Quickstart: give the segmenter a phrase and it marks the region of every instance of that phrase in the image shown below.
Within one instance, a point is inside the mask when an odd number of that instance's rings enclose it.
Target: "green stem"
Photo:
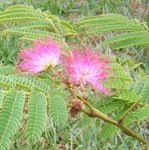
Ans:
[[[85,105],[89,107],[91,110],[90,114],[89,112],[86,113],[86,111],[82,111],[87,114],[89,116],[98,118],[104,120],[104,121],[112,124],[116,126],[122,130],[126,135],[134,137],[134,138],[139,140],[141,142],[146,145],[149,145],[149,142],[144,139],[139,135],[133,131],[133,130],[126,126],[120,123],[119,122],[112,119],[95,108],[93,108],[95,107],[91,105],[88,101],[81,97],[77,96],[77,98],[78,98],[82,101],[83,101]]]

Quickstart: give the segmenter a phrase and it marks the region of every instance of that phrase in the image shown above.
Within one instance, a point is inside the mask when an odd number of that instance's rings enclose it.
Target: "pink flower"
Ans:
[[[57,43],[50,38],[45,39],[47,40],[39,40],[35,41],[33,47],[30,47],[27,49],[22,50],[19,56],[19,62],[17,66],[17,69],[33,74],[39,73],[40,72],[48,68],[49,67],[53,67],[59,64],[60,58],[60,53],[61,49],[58,43]]]
[[[75,50],[73,51],[71,56],[67,56],[65,59],[65,63],[64,66],[68,75],[70,77],[73,84],[83,84],[84,87],[87,83],[91,84],[94,88],[99,90],[105,94],[107,94],[109,93],[107,88],[103,86],[102,82],[108,75],[108,59],[103,59],[100,53],[93,51],[89,49],[85,48],[84,50]]]

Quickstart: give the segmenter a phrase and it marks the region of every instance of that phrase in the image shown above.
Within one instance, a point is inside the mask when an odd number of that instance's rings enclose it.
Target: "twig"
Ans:
[[[121,123],[123,122],[125,118],[131,110],[137,106],[141,100],[136,101],[127,111],[126,111],[118,121],[119,124],[123,124]]]

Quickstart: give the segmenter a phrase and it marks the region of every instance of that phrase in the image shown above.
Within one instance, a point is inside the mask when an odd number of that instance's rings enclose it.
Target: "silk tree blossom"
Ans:
[[[105,87],[104,87],[102,83],[104,79],[108,76],[108,59],[104,59],[100,54],[100,53],[96,51],[92,51],[91,49],[86,48],[82,50],[75,50],[73,51],[71,56],[67,56],[65,59],[65,63],[64,66],[68,75],[71,79],[71,82],[74,84],[83,84],[83,86],[90,84],[95,88],[93,89],[97,89],[100,91],[105,94],[109,94],[108,89]]]
[[[31,74],[35,74],[40,72],[50,67],[54,67],[58,64],[60,63],[61,48],[60,45],[49,37],[50,38],[48,38],[44,40],[38,40],[34,42],[33,47],[30,47],[26,49],[22,50],[19,56],[19,62],[17,66],[17,69],[27,72]]]

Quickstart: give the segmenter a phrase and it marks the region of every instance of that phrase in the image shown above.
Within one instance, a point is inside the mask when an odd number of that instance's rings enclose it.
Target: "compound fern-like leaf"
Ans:
[[[135,38],[144,37],[149,36],[149,32],[145,31],[135,31],[137,32],[133,32],[121,34],[115,35],[114,37],[110,38],[103,43],[105,44],[112,44],[127,40]]]
[[[12,66],[9,65],[5,66],[0,66],[0,75],[5,75],[10,74],[15,72],[15,68]]]
[[[46,99],[45,95],[41,92],[37,91],[32,91],[32,92],[29,99],[28,104],[28,118],[26,130],[26,136],[28,140],[29,143],[34,144],[38,141],[42,134],[44,130],[46,121],[46,115],[47,117],[46,110]]]
[[[105,140],[109,138],[113,138],[111,137],[116,134],[119,130],[118,127],[117,127],[113,125],[108,123],[104,123],[104,124],[99,134],[100,138],[103,140]]]
[[[96,34],[100,32],[115,31],[133,31],[139,30],[144,31],[145,29],[143,25],[138,21],[132,20],[130,20],[126,17],[121,15],[115,14],[103,14],[103,15],[88,17],[85,18],[80,20],[74,24],[79,28],[77,29],[83,30],[84,34]]]
[[[129,85],[131,81],[130,75],[126,73],[126,72],[122,66],[120,64],[116,63],[112,63],[111,66],[113,71],[111,72],[108,79],[106,80],[105,85],[110,88],[121,90],[122,89],[128,89]]]
[[[50,91],[50,86],[45,82],[43,80],[37,79],[33,77],[25,76],[14,75],[10,75],[4,76],[6,75],[1,75],[0,78],[0,84],[4,87],[20,87],[24,89],[26,89],[30,91],[35,88],[41,91],[46,93]]]
[[[2,104],[4,99],[5,94],[4,91],[0,91],[0,110],[2,108]]]
[[[37,9],[32,8],[34,7],[19,5],[15,5],[17,6],[12,6],[3,11],[0,12],[0,22],[1,24],[5,24],[8,22],[16,22],[15,26],[5,29],[4,30],[0,32],[0,36],[5,36],[9,34],[15,34],[23,36],[22,38],[26,40],[34,40],[42,37],[46,37],[50,36],[55,39],[58,40],[62,40],[62,37],[70,35],[75,35],[76,33],[74,32],[72,27],[69,22],[61,20],[56,16],[51,14],[49,11],[43,12]],[[22,22],[23,20],[23,24]]]
[[[144,77],[140,80],[133,84],[133,88],[137,93],[137,94],[141,96],[143,102],[147,102],[148,104],[149,100],[149,76],[148,75]]]
[[[52,89],[50,93],[49,100],[49,108],[51,115],[51,116],[53,120],[56,124],[63,125],[65,122],[68,116],[66,105],[65,99],[67,94],[66,93],[64,90],[65,89],[59,88],[55,88],[57,89]]]
[[[147,106],[149,105],[145,106],[134,111],[125,118],[124,123],[127,125],[135,122],[135,121],[139,122],[137,121],[142,121],[149,118],[149,112],[148,114],[149,110],[149,106]]]
[[[21,118],[23,113],[23,108],[25,99],[25,95],[24,92],[19,92],[14,90],[10,90],[6,96],[6,97],[3,104],[2,109],[0,113],[0,149],[3,150],[8,150],[11,140],[16,132],[20,123]]]

